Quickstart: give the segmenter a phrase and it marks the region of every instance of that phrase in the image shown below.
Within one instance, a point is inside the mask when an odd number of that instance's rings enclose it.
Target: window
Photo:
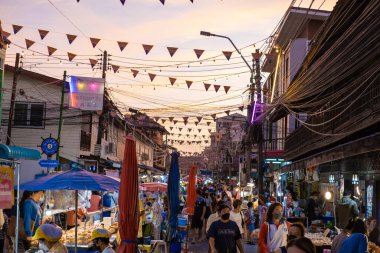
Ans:
[[[17,102],[15,103],[14,120],[14,126],[17,127],[25,127],[40,128],[44,128],[45,126],[44,118],[45,116],[45,103],[28,103]]]

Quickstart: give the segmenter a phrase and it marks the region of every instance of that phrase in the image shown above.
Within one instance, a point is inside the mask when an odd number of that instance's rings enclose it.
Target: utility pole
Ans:
[[[253,125],[255,129],[254,128],[253,134],[256,135],[256,139],[258,146],[258,165],[257,169],[258,183],[258,194],[262,194],[264,190],[263,179],[264,176],[263,169],[263,122],[260,122],[255,125]],[[255,82],[255,88],[257,92],[257,99],[256,103],[259,105],[258,108],[258,112],[261,114],[263,111],[263,103],[261,93],[262,93],[261,84],[261,76],[260,61],[260,57],[255,57],[255,65],[256,69]],[[258,49],[257,48],[255,54],[260,55],[261,55]]]
[[[99,117],[98,131],[97,140],[95,148],[95,156],[97,157],[98,165],[100,168],[101,152],[102,148],[101,146],[101,142],[103,134],[103,126],[105,118],[105,108],[106,110],[105,103],[105,93],[103,96],[103,109]],[[108,56],[107,51],[104,51],[103,54],[102,74],[102,78],[105,79],[106,77],[106,73],[108,65]],[[99,172],[99,168],[97,168],[97,172]]]
[[[64,98],[66,82],[66,77],[67,73],[65,70],[64,72],[62,84],[61,91],[61,95],[60,108],[59,117],[58,134],[57,139],[61,145],[61,135],[63,120],[63,114],[64,102]],[[60,155],[60,145],[58,148],[56,155],[56,159],[59,163]],[[59,165],[58,170],[60,170],[60,166]]]
[[[6,145],[10,145],[11,138],[12,132],[13,121],[14,115],[15,100],[16,94],[16,89],[19,76],[21,72],[21,68],[19,67],[20,59],[20,53],[17,53],[16,56],[14,72],[13,78],[12,91],[11,95],[10,108],[8,120],[8,125],[7,134]]]

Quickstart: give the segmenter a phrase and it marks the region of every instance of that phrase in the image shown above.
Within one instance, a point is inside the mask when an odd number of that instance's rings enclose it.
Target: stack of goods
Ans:
[[[325,236],[321,233],[306,233],[305,237],[309,238],[313,243],[316,246],[320,246],[331,245],[332,243],[330,238]]]

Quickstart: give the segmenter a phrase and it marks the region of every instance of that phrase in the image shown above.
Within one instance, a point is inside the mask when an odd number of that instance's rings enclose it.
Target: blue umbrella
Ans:
[[[33,191],[44,190],[81,190],[104,191],[118,191],[119,189],[120,182],[110,177],[102,175],[89,172],[78,168],[75,168],[68,171],[61,173],[53,174],[42,177],[35,180],[24,183],[20,185],[20,189],[25,190]]]
[[[169,224],[168,229],[168,234],[167,241],[172,243],[171,252],[177,252],[177,249],[174,249],[173,245],[178,245],[177,235],[178,215],[180,211],[179,188],[179,184],[180,178],[178,160],[179,155],[176,151],[170,155],[172,156],[168,180],[168,194],[169,212],[169,216],[168,220]],[[180,252],[180,247],[179,250]]]
[[[78,190],[106,191],[119,191],[120,182],[112,178],[106,176],[93,173],[78,168],[74,168],[70,170],[62,173],[53,174],[30,181],[19,185],[19,188],[23,190],[35,191],[44,190],[75,190],[75,217],[77,216],[78,202]],[[76,226],[75,227],[75,252],[77,252],[77,219],[75,219]]]

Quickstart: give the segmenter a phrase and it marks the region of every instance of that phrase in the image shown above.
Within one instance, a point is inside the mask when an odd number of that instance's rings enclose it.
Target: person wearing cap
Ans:
[[[59,241],[61,239],[62,235],[62,229],[51,224],[42,224],[36,231],[36,232],[32,239],[34,240],[38,240],[39,249],[45,251],[43,252],[60,253],[68,253],[68,251],[66,247]]]
[[[91,241],[92,241],[95,248],[99,249],[101,253],[115,253],[115,252],[110,245],[110,243],[109,238],[111,237],[111,233],[104,229],[96,229],[92,232]]]

